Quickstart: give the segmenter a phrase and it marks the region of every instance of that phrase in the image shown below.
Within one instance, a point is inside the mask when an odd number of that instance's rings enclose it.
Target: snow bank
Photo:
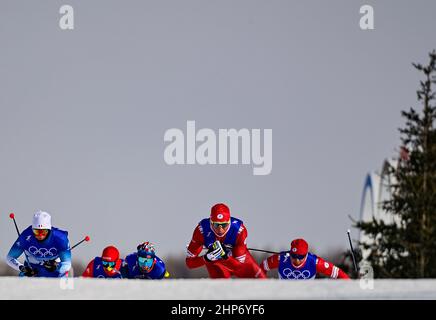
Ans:
[[[201,299],[242,299],[363,299],[436,299],[436,280],[375,280],[373,289],[362,289],[359,280],[347,281],[322,280],[306,281],[281,281],[276,279],[260,280],[246,280],[242,279],[222,280],[196,279],[168,279],[160,281],[134,280],[114,280],[74,278],[70,280],[5,277],[1,277],[0,282],[0,299],[170,299],[186,299],[190,300]]]

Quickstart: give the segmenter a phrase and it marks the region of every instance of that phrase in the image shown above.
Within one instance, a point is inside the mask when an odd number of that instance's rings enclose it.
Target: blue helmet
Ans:
[[[154,244],[148,241],[142,243],[137,246],[137,250],[138,256],[145,256],[143,257],[150,256],[155,257],[155,248]]]
[[[137,248],[138,264],[141,269],[147,272],[151,271],[155,263],[155,248],[153,243],[147,241],[138,245]]]

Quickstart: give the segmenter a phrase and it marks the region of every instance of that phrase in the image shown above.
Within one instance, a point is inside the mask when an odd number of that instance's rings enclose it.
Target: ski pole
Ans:
[[[19,238],[21,235],[21,234],[19,230],[16,222],[14,213],[10,213],[9,217],[13,220],[18,236]],[[25,259],[28,265],[29,267],[30,265],[27,254],[24,252]]]
[[[70,250],[72,250],[76,247],[80,245],[82,243],[86,241],[86,242],[90,241],[90,237],[88,236],[86,236],[86,237],[77,243],[73,246],[72,246]]]
[[[253,251],[268,253],[277,254],[287,253],[289,251],[279,251],[281,252],[272,251],[264,250],[262,249],[248,248],[248,250]]]
[[[14,213],[10,213],[9,217],[13,220],[15,227],[15,228],[17,232],[18,236],[20,236],[20,232],[19,230],[16,222]]]
[[[358,271],[358,270],[355,258],[354,251],[352,243],[350,234],[350,230],[348,228],[347,233],[350,246],[351,252],[354,267],[356,274]]]

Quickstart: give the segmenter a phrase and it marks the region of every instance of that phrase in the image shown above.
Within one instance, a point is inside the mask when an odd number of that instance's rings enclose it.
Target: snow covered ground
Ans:
[[[156,281],[91,279],[75,278],[67,280],[51,279],[37,279],[9,277],[0,277],[0,299],[171,299],[186,299],[190,300],[203,299],[243,299],[367,299],[436,299],[436,280],[380,280],[374,281],[374,289],[362,289],[359,280],[347,281],[320,280],[308,281],[282,281],[274,279],[262,280],[244,280],[240,279],[224,280],[194,279],[180,279]]]

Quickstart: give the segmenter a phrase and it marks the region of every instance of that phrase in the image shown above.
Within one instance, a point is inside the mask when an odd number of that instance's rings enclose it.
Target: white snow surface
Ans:
[[[185,300],[220,299],[231,300],[264,299],[269,300],[320,299],[436,299],[436,279],[428,280],[374,280],[374,289],[362,289],[359,280],[346,281],[325,279],[309,281],[290,281],[273,279],[261,280],[237,279],[221,280],[199,279],[167,279],[159,281],[142,280],[92,279],[76,278],[64,279],[0,277],[0,299],[154,299]]]

